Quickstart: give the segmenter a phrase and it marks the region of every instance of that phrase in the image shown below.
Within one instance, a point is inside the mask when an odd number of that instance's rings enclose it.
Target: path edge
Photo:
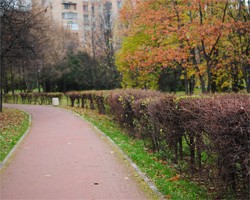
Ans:
[[[18,109],[16,110],[19,110],[27,114],[28,114],[29,118],[29,124],[28,128],[22,136],[15,145],[5,158],[0,164],[0,171],[4,168],[9,160],[14,154],[14,153],[23,141],[24,139],[28,134],[30,130],[31,126],[32,118],[30,113],[28,113],[25,111]]]
[[[160,192],[159,191],[155,185],[146,174],[147,173],[143,173],[140,169],[124,152],[114,141],[97,127],[93,124],[80,115],[72,111],[62,107],[59,107],[75,115],[86,122],[90,125],[103,136],[113,145],[129,163],[133,168],[139,175],[149,187],[152,191],[156,193],[156,194],[161,200],[165,200],[166,199],[162,193]]]

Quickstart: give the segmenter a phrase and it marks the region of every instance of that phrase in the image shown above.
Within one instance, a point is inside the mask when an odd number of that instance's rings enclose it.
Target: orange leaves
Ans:
[[[179,180],[181,176],[179,175],[177,175],[167,180],[168,181],[175,182],[173,181],[178,181]]]
[[[5,108],[1,114],[0,112],[0,130],[1,136],[0,145],[1,149],[0,154],[0,162],[4,160],[4,159],[7,155],[24,132],[28,127],[28,115],[25,113],[21,111],[13,109]]]
[[[4,109],[4,112],[2,113],[0,113],[0,130],[2,130],[2,131],[6,128],[7,128],[11,125],[16,126],[14,125],[19,125],[22,121],[23,117],[23,113],[19,111],[11,109]]]
[[[238,19],[239,10],[236,1],[220,0],[221,1],[211,0],[202,1],[198,0],[169,1],[157,0],[150,0],[144,1],[142,0],[131,6],[127,12],[127,19],[130,20],[130,26],[126,33],[128,38],[133,38],[131,44],[136,48],[122,52],[128,55],[125,60],[126,66],[130,66],[130,70],[144,70],[150,73],[169,67],[174,67],[178,66],[193,74],[198,78],[202,78],[207,79],[207,82],[211,80],[211,77],[200,77],[205,75],[209,76],[209,72],[210,68],[217,69],[217,65],[220,68],[225,68],[231,63],[241,62],[244,63],[248,62],[244,56],[246,52],[242,46],[249,43],[249,39],[245,36],[249,35],[250,29],[250,23],[246,21]],[[143,37],[137,37],[141,34]],[[241,39],[244,34],[244,40]]]

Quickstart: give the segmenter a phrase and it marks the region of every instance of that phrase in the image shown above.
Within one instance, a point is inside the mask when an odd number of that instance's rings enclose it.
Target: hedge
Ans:
[[[199,182],[204,182],[217,194],[216,198],[224,198],[228,195],[232,195],[236,198],[246,199],[249,195],[250,187],[249,167],[250,161],[249,157],[250,143],[250,100],[248,95],[244,94],[235,94],[213,95],[180,98],[173,95],[167,95],[158,91],[130,89],[128,90],[96,91],[70,92],[66,94],[71,101],[71,106],[75,106],[76,102],[79,107],[89,108],[98,110],[102,114],[111,114],[120,125],[128,130],[128,134],[132,137],[142,139],[149,150],[163,152],[163,159],[170,159],[179,166],[179,170],[188,174],[192,177],[198,178]]]
[[[58,97],[60,100],[63,96],[63,93],[44,93],[40,92],[42,93],[26,93],[10,94],[4,94],[3,97],[5,103],[14,103],[31,104],[38,104],[43,105],[41,104],[51,105],[52,103],[52,98],[54,97]]]
[[[249,197],[250,185],[250,161],[249,157],[250,147],[250,96],[246,94],[235,94],[213,95],[186,97],[179,97],[172,95],[168,95],[157,91],[129,89],[130,90],[92,91],[86,91],[78,92],[74,91],[66,93],[67,98],[70,102],[71,106],[76,106],[84,108],[96,109],[102,114],[107,114],[112,115],[119,124],[128,130],[127,132],[131,137],[143,140],[148,150],[161,152],[162,159],[171,159],[181,171],[201,183],[205,183],[207,187],[215,192],[218,199],[226,198],[230,195],[238,199],[246,199]],[[21,93],[13,95],[4,94],[4,102],[24,103],[35,104],[50,104],[53,97],[63,98],[63,93]]]

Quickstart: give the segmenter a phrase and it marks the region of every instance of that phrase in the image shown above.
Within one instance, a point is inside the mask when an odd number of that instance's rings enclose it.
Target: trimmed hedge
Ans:
[[[13,94],[15,95],[9,94],[5,94],[3,95],[5,104],[6,103],[14,103],[31,104],[38,104],[43,105],[41,104],[50,105],[52,104],[52,98],[57,97],[60,99],[63,97],[63,93],[19,93],[17,94]]]
[[[96,109],[103,114],[112,114],[117,122],[128,130],[128,134],[132,137],[142,139],[149,150],[162,152],[163,158],[170,159],[179,166],[179,170],[186,173],[204,183],[216,194],[216,198],[224,198],[230,195],[239,198],[245,199],[249,196],[250,186],[249,167],[250,161],[249,157],[250,147],[250,100],[248,95],[238,94],[232,94],[190,97],[179,98],[175,96],[161,93],[157,91],[129,89],[129,90],[96,91],[70,92],[66,94],[71,101],[71,106],[75,106],[77,100],[78,106],[87,108]]]
[[[106,105],[107,91],[84,91],[78,92],[76,91],[66,92],[67,100],[69,97],[71,104],[71,106],[74,107],[76,103],[78,106],[78,107],[94,109],[98,109],[101,114],[105,114],[106,112]]]

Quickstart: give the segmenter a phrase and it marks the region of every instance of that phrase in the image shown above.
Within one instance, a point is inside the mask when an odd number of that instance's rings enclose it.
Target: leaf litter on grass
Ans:
[[[18,110],[6,108],[5,107],[2,113],[0,113],[0,144],[1,148],[0,155],[0,162],[2,162],[21,137],[25,132],[27,129],[29,125],[29,119],[28,114]]]

